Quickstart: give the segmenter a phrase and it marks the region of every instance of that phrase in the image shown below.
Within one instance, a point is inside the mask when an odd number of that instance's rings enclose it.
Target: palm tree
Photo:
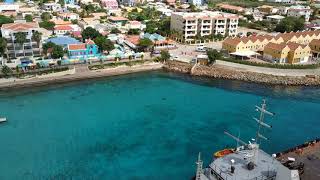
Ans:
[[[3,57],[5,54],[6,49],[7,45],[6,39],[1,37],[0,40],[0,55]]]
[[[42,33],[37,31],[34,31],[31,38],[33,38],[31,39],[37,42],[37,44],[38,46],[41,40]]]
[[[15,34],[15,38],[17,43],[18,43],[22,46],[27,40],[26,38],[26,34],[23,32],[19,32]]]

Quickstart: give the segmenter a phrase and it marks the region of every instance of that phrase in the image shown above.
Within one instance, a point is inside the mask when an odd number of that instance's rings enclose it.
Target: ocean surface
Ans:
[[[207,166],[211,160],[215,151],[230,146],[234,147],[237,143],[222,133],[226,131],[232,133],[244,140],[248,141],[255,136],[257,125],[252,117],[258,115],[255,109],[255,104],[260,104],[264,97],[267,101],[268,109],[277,115],[273,117],[267,117],[266,122],[274,126],[273,130],[264,130],[263,134],[271,139],[262,143],[263,149],[269,153],[278,152],[320,136],[320,88],[271,86],[259,85],[237,81],[211,80],[156,71],[105,78],[101,80],[80,82],[48,87],[23,90],[12,90],[0,93],[0,102],[1,116],[7,117],[8,122],[0,124],[0,179],[6,180],[25,179],[103,179],[107,180],[174,179],[190,179],[195,173],[195,162],[200,151]]]

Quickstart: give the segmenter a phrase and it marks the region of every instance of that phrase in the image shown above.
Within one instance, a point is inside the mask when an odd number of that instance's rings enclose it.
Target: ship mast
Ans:
[[[199,152],[198,157],[198,159],[196,163],[197,164],[196,175],[195,180],[201,180],[201,175],[203,170],[202,166],[203,168],[203,161],[201,159],[201,152]]]
[[[265,123],[264,122],[265,113],[266,114],[273,116],[275,114],[273,113],[272,113],[266,110],[266,101],[267,100],[263,99],[263,104],[262,102],[261,107],[257,106],[256,105],[256,110],[259,111],[260,111],[260,115],[259,119],[255,118],[254,119],[258,124],[258,128],[255,141],[257,142],[255,143],[259,143],[259,139],[262,138],[260,139],[268,140],[268,138],[264,137],[260,132],[262,127],[272,128],[273,127],[269,125]]]
[[[267,100],[263,99],[263,104],[262,102],[261,107],[257,106],[256,105],[256,110],[259,111],[260,111],[260,115],[259,119],[255,118],[256,117],[252,118],[258,123],[258,129],[256,134],[256,138],[255,140],[253,150],[254,148],[254,156],[253,158],[256,165],[256,161],[258,154],[259,145],[260,139],[268,140],[268,138],[267,138],[260,133],[260,132],[263,127],[271,128],[273,127],[269,125],[265,123],[264,124],[264,120],[265,114],[273,116],[275,114],[266,110],[266,101]]]

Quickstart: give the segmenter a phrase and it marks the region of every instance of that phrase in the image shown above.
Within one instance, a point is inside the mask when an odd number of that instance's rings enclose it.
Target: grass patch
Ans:
[[[313,64],[308,64],[304,65],[300,64],[278,64],[266,63],[262,63],[247,61],[239,60],[232,58],[221,58],[222,61],[224,61],[241,64],[254,66],[263,67],[271,68],[282,69],[315,69],[320,67],[320,65],[319,63]]]

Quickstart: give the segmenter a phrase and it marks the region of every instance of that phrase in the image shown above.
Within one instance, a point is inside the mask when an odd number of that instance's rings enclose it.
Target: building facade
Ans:
[[[265,47],[263,53],[263,58],[272,62],[279,63],[287,63],[292,64],[303,63],[308,62],[308,61],[311,56],[311,53],[310,55],[311,50],[309,46],[307,45],[302,45],[297,43],[291,42],[287,42],[289,43],[282,43],[278,44],[274,43],[268,43]]]
[[[172,13],[171,18],[171,30],[176,31],[182,34],[184,40],[188,41],[194,39],[197,35],[202,36],[217,35],[219,34],[223,36],[227,35],[230,36],[235,36],[237,33],[238,25],[238,21],[239,17],[234,14],[225,13],[221,12],[204,11],[202,12],[193,12],[189,13],[183,12],[176,12]]]
[[[313,47],[310,42],[317,42],[313,40],[320,40],[320,30],[316,31],[305,31],[301,32],[281,33],[275,36],[266,35],[243,37],[245,38],[229,38],[225,40],[222,44],[222,48],[229,53],[238,55],[242,55],[249,54],[249,52],[257,52],[263,54],[264,59],[279,63],[292,63],[290,64],[299,63],[303,63],[307,61],[311,55],[311,51],[310,47]]]
[[[38,23],[32,22],[26,22],[22,23],[15,23],[3,24],[1,28],[2,37],[6,39],[7,43],[7,47],[6,52],[8,60],[9,59],[14,59],[23,57],[27,57],[40,56],[41,54],[42,45],[42,41],[37,42],[33,37],[33,33],[40,30]],[[25,42],[22,44],[17,42],[17,36],[16,38],[17,33],[21,33],[25,34]]]
[[[98,47],[92,40],[88,40],[84,43],[80,44],[69,44],[68,47],[68,56],[71,58],[82,58],[95,57],[99,55],[98,48]]]
[[[311,13],[312,13],[312,9],[311,11],[310,7],[306,6],[307,7],[301,6],[292,6],[288,9],[287,14],[287,16],[298,17],[296,18],[304,17],[305,19],[305,21],[309,21]]]

